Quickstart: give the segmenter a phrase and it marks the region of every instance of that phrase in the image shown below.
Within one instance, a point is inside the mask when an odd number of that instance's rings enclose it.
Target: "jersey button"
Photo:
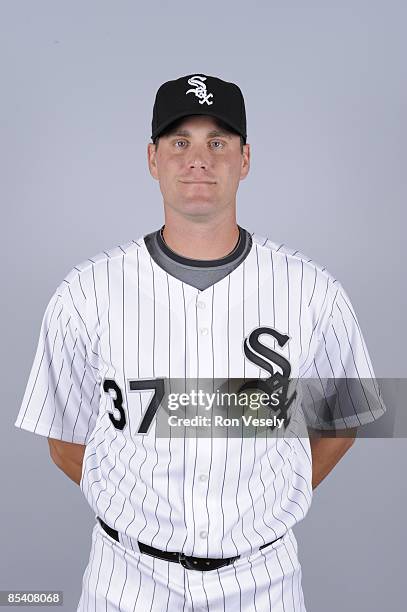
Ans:
[[[200,533],[200,537],[204,539],[207,538],[208,534],[207,531],[201,531]]]
[[[208,478],[206,474],[200,474],[199,476],[199,480],[203,482],[207,481]]]
[[[206,308],[206,306],[205,302],[201,301],[198,301],[197,304],[198,308],[202,309]]]
[[[207,328],[203,327],[205,328],[200,328],[200,331],[201,335],[207,335],[208,333],[208,328]]]

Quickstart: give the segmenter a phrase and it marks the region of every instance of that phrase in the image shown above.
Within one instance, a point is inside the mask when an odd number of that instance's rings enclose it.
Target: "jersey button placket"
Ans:
[[[196,470],[194,492],[194,504],[196,520],[196,524],[195,529],[199,539],[195,541],[199,551],[195,556],[206,556],[207,552],[207,542],[209,532],[208,515],[206,509],[206,501],[208,482],[208,473],[211,461],[210,454],[210,438],[201,436],[197,441],[197,447]],[[212,380],[213,370],[212,339],[211,330],[211,315],[210,302],[207,301],[212,297],[208,294],[198,294],[196,302],[196,318],[198,333],[197,339],[199,360],[197,373],[202,385],[203,391],[208,391],[207,386],[207,378]],[[206,416],[211,416],[210,411],[200,411]]]
[[[211,323],[211,315],[208,300],[210,296],[201,294],[196,295],[196,316],[198,351],[199,360],[197,376],[200,378],[207,378],[212,377],[212,359],[213,361],[212,350]]]
[[[184,494],[185,498],[187,539],[185,543],[185,548],[194,551],[189,553],[195,556],[205,556],[207,552],[207,541],[209,530],[208,518],[206,510],[206,497],[208,482],[206,475],[210,468],[210,456],[208,456],[208,444],[211,439],[204,439],[197,431],[197,437],[193,433],[185,442],[185,481]],[[210,295],[204,295],[196,293],[188,305],[189,324],[187,328],[187,343],[192,358],[189,362],[191,368],[185,373],[192,388],[200,389],[200,379],[212,379],[212,366],[211,310],[209,306],[208,298],[211,299]],[[206,410],[200,409],[199,414],[206,414]],[[202,380],[202,388],[206,388],[205,380]]]

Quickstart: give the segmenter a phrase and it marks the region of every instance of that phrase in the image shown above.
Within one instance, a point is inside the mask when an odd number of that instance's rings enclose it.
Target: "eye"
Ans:
[[[179,142],[180,143],[184,143],[184,145],[186,141],[184,140],[178,140],[173,143],[177,146]],[[184,148],[182,147],[177,147],[179,148]]]
[[[216,148],[218,149],[222,147],[223,147],[223,142],[221,141],[212,141],[211,144],[217,144],[221,145],[221,147],[217,146],[218,147],[214,147],[212,148]]]

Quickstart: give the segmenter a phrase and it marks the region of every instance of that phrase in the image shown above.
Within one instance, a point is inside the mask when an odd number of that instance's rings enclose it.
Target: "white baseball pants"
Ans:
[[[239,558],[231,565],[208,571],[186,570],[181,564],[156,558],[124,547],[108,535],[96,521],[92,534],[92,541],[89,561],[83,576],[82,591],[77,612],[196,612],[200,611],[215,612],[306,612],[301,581],[302,574],[298,556],[297,541],[291,529],[277,542],[249,556]]]

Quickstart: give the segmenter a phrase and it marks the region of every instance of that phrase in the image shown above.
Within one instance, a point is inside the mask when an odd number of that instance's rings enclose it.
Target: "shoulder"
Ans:
[[[56,289],[55,294],[62,303],[71,306],[80,307],[85,305],[96,289],[96,287],[106,275],[107,268],[117,265],[122,266],[123,261],[136,253],[143,246],[143,237],[140,237],[136,240],[131,240],[116,246],[112,246],[102,251],[98,252],[79,262],[72,266],[67,272]]]
[[[251,234],[253,242],[259,248],[270,252],[271,255],[277,259],[283,259],[288,260],[293,265],[305,266],[310,269],[315,270],[320,274],[325,276],[331,280],[335,280],[334,276],[328,271],[325,265],[313,259],[303,252],[284,243],[278,243],[267,237],[255,233]]]
[[[332,302],[335,298],[338,292],[344,291],[340,282],[332,272],[321,262],[317,261],[302,251],[287,244],[274,241],[268,237],[254,232],[255,233],[251,233],[253,244],[257,250],[264,258],[269,258],[274,270],[280,269],[282,274],[285,272],[287,279],[294,284],[296,280],[303,290],[309,294],[309,298],[313,299],[317,292],[321,298]]]

